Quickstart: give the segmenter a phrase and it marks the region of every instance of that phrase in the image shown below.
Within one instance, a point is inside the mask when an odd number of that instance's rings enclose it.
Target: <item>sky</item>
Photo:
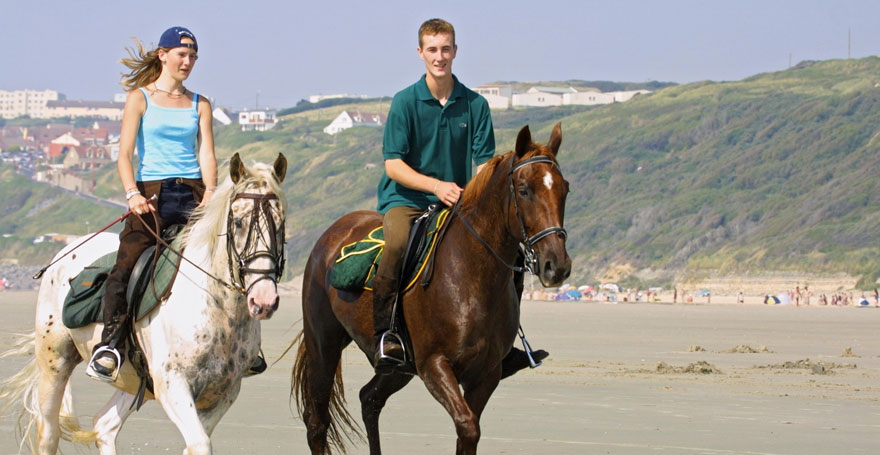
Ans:
[[[119,62],[135,36],[151,47],[167,27],[185,25],[196,35],[200,48],[198,62],[185,86],[228,108],[290,107],[309,95],[342,93],[388,96],[417,80],[425,69],[417,54],[417,29],[423,20],[441,16],[455,25],[458,51],[452,70],[469,87],[496,81],[560,81],[572,79],[644,82],[651,80],[685,83],[704,80],[737,80],[759,73],[783,70],[803,60],[857,58],[880,54],[880,0],[781,1],[643,0],[438,1],[422,2],[387,0],[357,1],[307,1],[151,0],[144,2],[121,0],[0,0],[0,90],[55,89],[71,99],[109,100],[123,89],[118,83],[124,68]]]

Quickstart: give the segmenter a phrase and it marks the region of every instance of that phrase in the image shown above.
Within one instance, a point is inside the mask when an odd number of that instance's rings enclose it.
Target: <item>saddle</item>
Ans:
[[[438,205],[433,204],[415,220],[410,231],[403,261],[403,270],[401,276],[407,278],[401,283],[406,283],[401,292],[408,290],[421,278],[422,286],[427,286],[430,282],[433,270],[434,252],[445,230],[451,211],[447,208],[441,210]],[[332,268],[330,276],[331,285],[336,289],[353,292],[372,289],[372,284],[385,244],[383,227],[379,226],[362,239],[342,247]]]
[[[135,315],[134,320],[139,320],[147,314],[159,303],[168,298],[181,261],[180,256],[163,248],[156,250],[157,246],[151,246],[141,254],[133,269],[127,288],[126,297],[131,314]],[[105,289],[104,285],[116,261],[116,252],[112,252],[98,259],[70,280],[70,290],[65,299],[62,311],[62,321],[68,329],[78,328],[104,320],[102,301]],[[174,238],[182,227],[175,225],[163,231],[163,238],[167,241]],[[174,249],[179,249],[179,240],[170,240]]]

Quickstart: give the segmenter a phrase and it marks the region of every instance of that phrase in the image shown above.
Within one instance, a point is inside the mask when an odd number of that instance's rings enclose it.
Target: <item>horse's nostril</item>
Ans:
[[[271,312],[272,310],[273,312],[277,310],[279,306],[280,298],[278,297],[276,297],[275,301],[271,308]]]

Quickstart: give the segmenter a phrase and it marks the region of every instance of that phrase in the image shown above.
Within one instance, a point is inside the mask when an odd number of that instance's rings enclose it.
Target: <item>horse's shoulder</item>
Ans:
[[[350,212],[338,219],[334,224],[334,226],[344,226],[349,228],[368,227],[374,227],[382,224],[383,216],[375,211],[360,210],[362,211],[359,211]]]

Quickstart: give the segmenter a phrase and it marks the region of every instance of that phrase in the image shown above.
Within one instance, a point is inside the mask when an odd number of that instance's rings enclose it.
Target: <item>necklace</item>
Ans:
[[[184,96],[187,94],[188,90],[186,87],[182,87],[183,89],[182,93],[175,93],[168,91],[160,89],[156,83],[155,82],[153,83],[155,91],[161,92],[166,94],[167,95],[172,98],[179,98]]]

